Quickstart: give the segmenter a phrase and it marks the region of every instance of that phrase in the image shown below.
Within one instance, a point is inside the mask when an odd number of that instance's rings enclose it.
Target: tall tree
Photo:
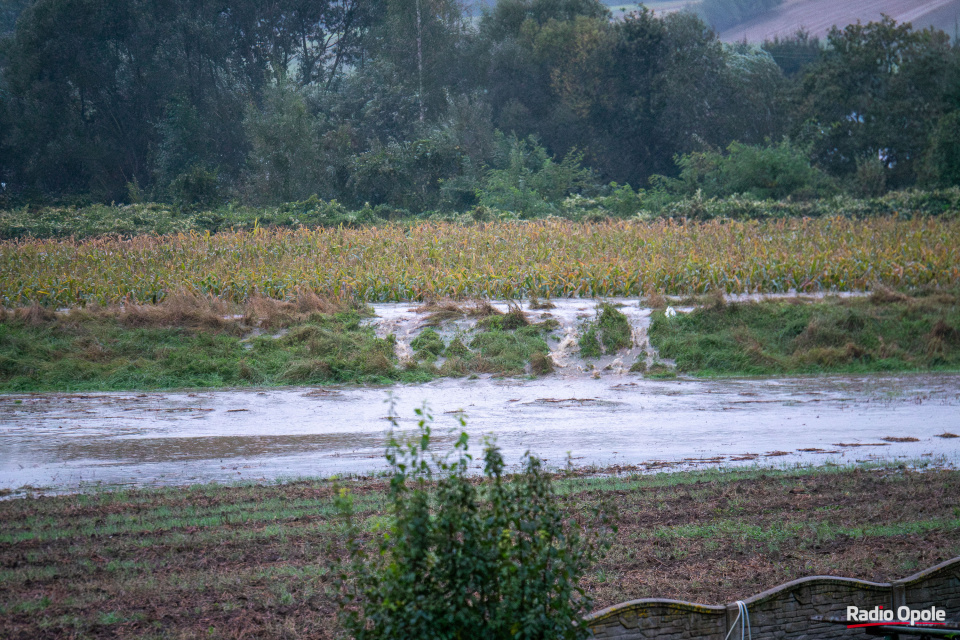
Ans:
[[[934,127],[947,106],[948,72],[952,55],[949,37],[942,32],[931,30],[915,31],[908,23],[898,25],[888,17],[879,22],[850,25],[842,30],[834,28],[828,36],[828,47],[819,61],[808,69],[800,88],[798,121],[806,124],[797,127],[797,135],[808,135],[813,139],[815,159],[837,176],[851,176],[864,161],[880,161],[887,173],[887,185],[908,186],[915,181],[918,164]]]

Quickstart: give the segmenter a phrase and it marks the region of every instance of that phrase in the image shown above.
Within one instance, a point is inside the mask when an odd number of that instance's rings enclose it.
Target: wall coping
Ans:
[[[803,585],[830,584],[855,586],[869,590],[876,590],[880,591],[892,589],[893,585],[889,583],[878,583],[852,578],[829,576],[808,576],[785,583],[744,599],[743,602],[748,605],[755,604],[768,600],[785,591],[789,591]]]
[[[908,586],[953,568],[960,570],[960,557],[956,557],[902,579],[893,581],[893,585],[901,585]]]
[[[621,615],[635,609],[647,609],[653,607],[662,607],[679,611],[718,615],[726,615],[726,607],[721,605],[707,605],[669,599],[643,598],[617,604],[587,615],[584,619],[590,623],[597,623],[612,617]]]

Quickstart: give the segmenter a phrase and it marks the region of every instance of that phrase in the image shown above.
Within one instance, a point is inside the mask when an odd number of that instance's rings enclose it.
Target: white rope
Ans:
[[[752,634],[750,626],[749,614],[747,609],[747,605],[742,601],[737,601],[738,613],[731,626],[724,640],[729,640],[730,636],[736,627],[738,620],[740,623],[740,636],[738,640],[752,640]]]

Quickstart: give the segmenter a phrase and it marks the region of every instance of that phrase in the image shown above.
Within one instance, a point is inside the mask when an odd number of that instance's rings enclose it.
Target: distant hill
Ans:
[[[721,40],[728,42],[742,41],[759,42],[778,36],[782,38],[791,36],[802,27],[815,36],[823,36],[835,25],[840,27],[859,22],[878,21],[884,13],[899,22],[911,22],[915,28],[936,27],[955,37],[960,29],[960,0],[786,0],[782,6],[768,14],[723,31],[719,35]]]

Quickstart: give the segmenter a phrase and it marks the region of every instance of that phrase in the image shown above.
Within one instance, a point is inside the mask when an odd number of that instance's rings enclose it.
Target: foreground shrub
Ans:
[[[591,600],[579,583],[582,576],[609,546],[605,510],[594,511],[593,527],[568,517],[559,507],[551,482],[537,458],[527,457],[522,473],[505,479],[503,457],[498,449],[488,445],[483,455],[484,481],[478,483],[466,475],[473,457],[468,452],[466,433],[461,433],[452,453],[443,459],[431,455],[429,448],[431,437],[430,416],[419,409],[419,437],[404,444],[391,436],[386,455],[392,474],[388,499],[392,518],[388,526],[366,545],[348,492],[341,490],[337,505],[346,518],[349,558],[341,567],[341,625],[355,639],[451,639],[456,638],[577,639],[590,637],[582,616],[590,610]]]

